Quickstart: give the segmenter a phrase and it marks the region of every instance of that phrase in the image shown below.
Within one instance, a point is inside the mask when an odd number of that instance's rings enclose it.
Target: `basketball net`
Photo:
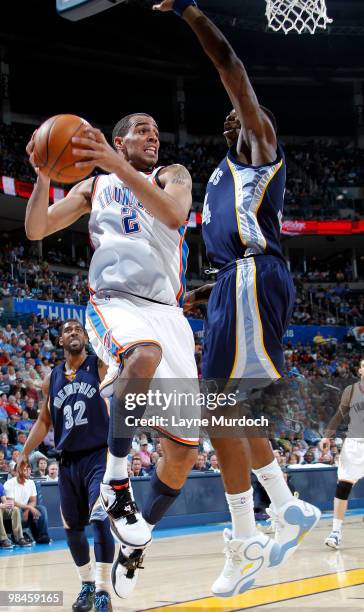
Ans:
[[[286,34],[292,30],[300,34],[304,32],[308,32],[314,34],[317,28],[326,29],[327,25],[333,21],[327,15],[325,0],[266,0],[266,15],[268,22],[268,27],[276,31],[282,31]]]

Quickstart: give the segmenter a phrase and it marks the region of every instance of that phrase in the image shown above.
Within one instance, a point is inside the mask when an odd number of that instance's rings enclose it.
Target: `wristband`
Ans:
[[[175,0],[174,2],[173,9],[174,13],[178,15],[180,17],[182,17],[184,10],[189,6],[197,6],[195,0]]]

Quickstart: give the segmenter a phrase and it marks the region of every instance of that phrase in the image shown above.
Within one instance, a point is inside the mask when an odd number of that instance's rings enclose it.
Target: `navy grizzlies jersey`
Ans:
[[[233,155],[233,149],[229,152],[213,173],[208,182],[203,211],[203,237],[206,247],[207,255],[211,263],[222,266],[247,256],[261,254],[273,255],[283,258],[280,241],[286,173],[284,153],[278,144],[277,159],[272,163],[259,166],[252,166],[241,163]]]
[[[57,449],[71,452],[96,449],[107,445],[107,439],[109,420],[107,403],[99,394],[98,358],[93,355],[86,358],[72,378],[66,376],[64,363],[55,367],[51,374],[49,393],[49,406],[54,428],[55,445]]]

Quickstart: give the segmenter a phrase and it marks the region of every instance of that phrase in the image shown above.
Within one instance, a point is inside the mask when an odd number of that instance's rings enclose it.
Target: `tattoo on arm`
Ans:
[[[191,184],[191,178],[190,174],[187,170],[186,168],[182,167],[179,166],[176,170],[173,176],[171,183],[180,185]]]

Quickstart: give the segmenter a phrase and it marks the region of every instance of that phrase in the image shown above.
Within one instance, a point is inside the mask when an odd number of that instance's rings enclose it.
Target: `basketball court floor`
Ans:
[[[124,601],[114,596],[113,601],[114,610],[122,612],[152,611],[171,612],[197,612],[204,611],[229,612],[252,609],[266,611],[276,610],[308,612],[329,610],[333,612],[340,611],[360,612],[364,611],[364,532],[363,513],[355,513],[346,519],[343,544],[340,551],[334,551],[324,546],[323,542],[331,527],[331,520],[323,519],[314,531],[306,538],[297,552],[283,567],[267,572],[255,588],[242,595],[228,599],[218,599],[210,596],[210,586],[222,567],[222,525],[173,530],[157,534],[145,560],[145,569],[141,571],[137,591],[133,597]],[[60,610],[69,611],[79,589],[79,583],[68,551],[63,541],[54,543],[50,546],[39,546],[26,553],[14,551],[0,553],[0,590],[63,590],[64,600],[62,607],[47,606],[35,609],[54,611]],[[16,606],[19,612],[35,608]]]

